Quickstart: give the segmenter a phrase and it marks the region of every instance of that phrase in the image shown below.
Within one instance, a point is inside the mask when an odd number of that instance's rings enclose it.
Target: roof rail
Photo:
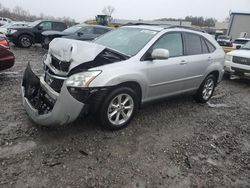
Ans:
[[[186,26],[172,25],[171,26],[165,27],[165,29],[178,28],[188,29],[191,30],[200,32],[204,33],[208,33],[204,30],[192,27]]]

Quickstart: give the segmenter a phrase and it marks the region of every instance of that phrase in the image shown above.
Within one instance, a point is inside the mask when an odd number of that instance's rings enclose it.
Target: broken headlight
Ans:
[[[69,87],[88,87],[91,82],[102,72],[100,71],[87,71],[89,72],[84,72],[76,74],[73,75],[69,77],[66,81],[66,85]]]

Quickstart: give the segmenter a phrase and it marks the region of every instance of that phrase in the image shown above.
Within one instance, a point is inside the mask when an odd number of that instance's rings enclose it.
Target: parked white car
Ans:
[[[238,49],[245,45],[246,43],[250,41],[250,38],[238,38],[234,40],[233,44],[233,48]]]
[[[4,25],[12,22],[12,20],[7,18],[1,17],[0,18],[0,26],[3,26]]]
[[[226,57],[225,68],[224,66],[225,72],[225,73],[237,75],[237,76],[250,78],[250,41],[238,50],[230,51],[232,52],[227,53]]]
[[[8,24],[6,24],[0,27],[0,34],[2,34],[6,35],[7,33],[8,28],[13,27],[19,27],[28,26],[29,23],[25,22],[12,22]]]

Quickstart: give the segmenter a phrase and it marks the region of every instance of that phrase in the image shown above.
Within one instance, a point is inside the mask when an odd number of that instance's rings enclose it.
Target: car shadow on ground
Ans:
[[[82,116],[72,123],[67,125],[61,126],[60,125],[56,126],[46,127],[37,125],[31,121],[30,125],[36,127],[37,133],[36,137],[43,139],[45,138],[50,140],[57,139],[55,140],[62,139],[65,137],[73,137],[79,135],[96,135],[101,132],[104,135],[109,134],[107,135],[119,134],[119,132],[128,131],[134,130],[133,132],[141,128],[143,129],[141,122],[144,122],[144,116],[150,119],[153,121],[157,121],[158,117],[161,112],[165,113],[170,113],[173,109],[175,112],[181,110],[185,110],[185,106],[195,106],[199,107],[202,105],[196,103],[191,96],[180,96],[169,99],[162,100],[145,105],[140,109],[131,122],[128,128],[116,131],[112,131],[104,128],[100,125],[95,115],[87,116],[86,117]],[[168,119],[167,115],[165,118]]]

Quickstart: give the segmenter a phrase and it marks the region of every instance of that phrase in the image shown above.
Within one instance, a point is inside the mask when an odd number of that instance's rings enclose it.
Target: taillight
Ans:
[[[0,39],[0,45],[5,47],[8,48],[9,48],[9,44],[8,40],[4,39]]]

